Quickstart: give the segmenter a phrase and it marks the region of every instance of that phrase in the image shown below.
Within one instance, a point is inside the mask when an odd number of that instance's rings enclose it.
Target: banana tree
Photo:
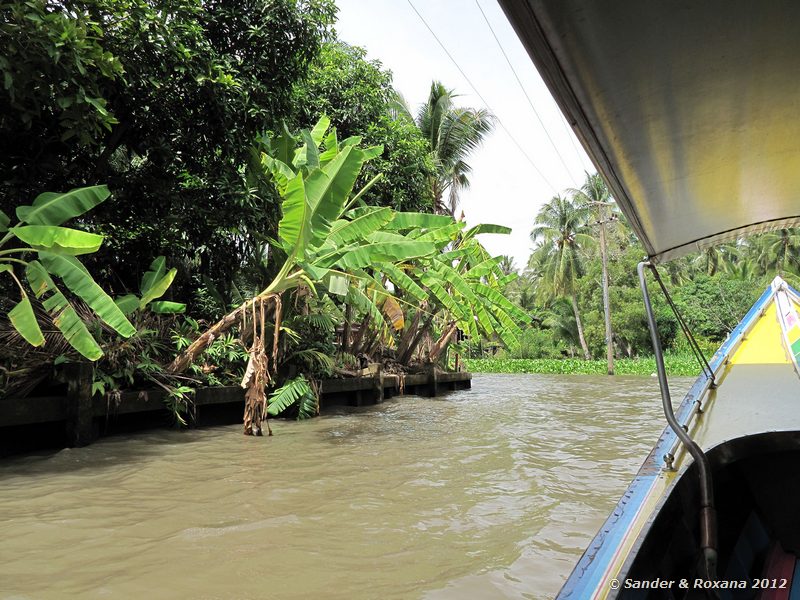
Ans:
[[[359,148],[360,138],[354,136],[339,142],[336,129],[329,129],[330,120],[324,117],[312,128],[294,136],[284,127],[280,135],[262,140],[261,164],[282,198],[282,216],[273,246],[286,254],[286,258],[277,275],[264,290],[218,321],[177,357],[169,367],[172,372],[184,371],[220,335],[235,325],[243,326],[249,317],[255,325],[251,353],[252,368],[248,368],[243,385],[248,388],[245,433],[260,434],[266,403],[264,387],[272,382],[265,365],[270,365],[274,375],[278,359],[278,344],[282,295],[303,286],[315,293],[328,292],[362,300],[366,298],[362,274],[376,264],[400,262],[433,255],[440,249],[425,227],[431,216],[396,212],[388,208],[370,208],[363,205],[362,196],[379,177],[374,178],[359,191],[354,193],[354,185],[365,162],[380,155],[381,147]],[[263,323],[271,317],[273,324],[273,339],[268,352]],[[415,236],[402,233],[414,229]]]
[[[40,346],[46,342],[25,285],[26,281],[35,298],[39,299],[55,325],[71,346],[87,359],[95,361],[104,354],[62,289],[81,299],[102,321],[123,337],[130,337],[136,330],[115,302],[95,281],[77,257],[97,251],[103,241],[103,236],[61,226],[67,221],[84,214],[108,198],[110,194],[106,186],[93,186],[62,193],[44,193],[37,196],[32,205],[19,206],[16,210],[17,224],[11,226],[11,219],[0,211],[0,264],[0,274],[5,273],[14,280],[20,294],[20,300],[8,313],[9,320],[22,337],[33,346]]]
[[[479,225],[463,232],[463,223],[456,228],[440,229],[426,235],[450,235],[447,245],[451,250],[402,265],[380,265],[383,278],[391,282],[393,288],[402,292],[412,301],[419,303],[419,307],[400,338],[397,353],[398,361],[407,365],[423,338],[431,334],[437,322],[442,333],[432,346],[428,359],[435,363],[460,330],[473,337],[495,337],[511,348],[518,343],[520,325],[528,322],[528,315],[503,296],[502,290],[516,275],[505,275],[501,268],[502,257],[491,257],[476,238],[479,233],[510,233],[508,228],[495,225]]]

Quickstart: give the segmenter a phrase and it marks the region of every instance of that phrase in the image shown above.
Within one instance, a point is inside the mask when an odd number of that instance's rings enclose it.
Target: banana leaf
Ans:
[[[187,304],[169,301],[153,301],[155,302],[150,302],[149,307],[152,312],[158,314],[175,314],[184,313],[186,309],[186,305]]]
[[[344,269],[364,268],[377,263],[403,261],[432,254],[437,249],[434,245],[426,242],[406,241],[367,243],[365,245],[356,247],[342,255],[336,262],[338,266]]]
[[[282,195],[284,199],[282,205],[283,216],[279,223],[279,238],[287,254],[296,256],[300,261],[304,258],[307,245],[311,238],[310,208],[307,202],[302,174],[298,174],[289,181],[285,190]]]
[[[72,218],[79,216],[90,210],[108,198],[110,193],[106,185],[95,186],[75,189],[65,193],[46,192],[39,195],[31,206],[19,206],[16,210],[16,215],[20,222],[32,225],[46,225],[57,226]]]
[[[81,255],[96,252],[100,247],[103,241],[103,236],[63,227],[44,225],[29,225],[27,226],[18,226],[11,229],[11,233],[34,249],[42,249],[57,253],[73,255]]]
[[[37,347],[43,345],[45,340],[37,321],[29,298],[25,295],[18,304],[8,312],[8,317],[14,327],[27,342],[33,346]]]
[[[136,330],[113,300],[102,289],[78,260],[73,257],[41,251],[39,254],[41,263],[48,272],[59,277],[64,283],[68,289],[82,299],[97,315],[101,319],[117,332],[124,337],[129,337],[134,334]]]
[[[51,317],[54,323],[64,336],[68,343],[87,359],[94,361],[99,359],[103,354],[102,350],[68,301],[55,284],[41,263],[32,260],[26,267],[26,277],[36,297],[43,300],[43,306]],[[49,294],[47,298],[43,297]]]
[[[396,230],[403,230],[417,228],[433,229],[446,226],[455,222],[450,215],[437,215],[426,213],[402,212],[397,212],[394,219],[387,225],[387,229]]]
[[[408,275],[400,268],[390,263],[382,263],[376,267],[387,276],[394,286],[406,292],[416,300],[422,302],[428,299],[427,293]]]
[[[387,224],[393,217],[393,213],[391,209],[383,207],[377,210],[368,212],[350,221],[344,220],[339,220],[333,223],[330,235],[329,240],[339,245],[347,244],[354,241],[366,239],[370,235],[376,232]]]

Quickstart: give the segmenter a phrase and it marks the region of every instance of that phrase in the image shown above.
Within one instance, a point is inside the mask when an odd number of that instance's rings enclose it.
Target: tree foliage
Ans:
[[[248,250],[247,230],[267,230],[277,211],[274,194],[251,185],[246,176],[249,149],[258,132],[277,125],[290,112],[292,88],[329,34],[336,8],[330,0],[250,0],[234,3],[195,0],[65,1],[4,2],[0,22],[0,73],[5,87],[0,92],[0,171],[5,174],[0,189],[3,209],[41,189],[56,189],[107,180],[114,198],[90,217],[94,230],[108,235],[109,245],[96,256],[105,266],[107,280],[132,288],[154,255],[163,254],[186,270],[219,277],[237,267]]]
[[[587,175],[587,184],[578,190],[568,190],[566,196],[558,196],[543,206],[534,224],[532,238],[536,245],[528,266],[518,281],[509,287],[508,294],[517,304],[539,317],[533,333],[526,334],[520,348],[512,354],[517,358],[551,358],[556,354],[573,357],[581,341],[575,315],[579,314],[590,353],[600,353],[604,345],[605,332],[603,315],[601,255],[594,240],[597,212],[592,203],[612,201],[599,175]],[[706,351],[712,351],[733,329],[777,273],[795,285],[800,281],[800,266],[796,260],[799,235],[797,230],[785,229],[706,248],[695,254],[672,261],[658,267],[682,315]],[[607,223],[611,317],[615,352],[618,357],[633,357],[651,354],[651,344],[635,266],[646,254],[622,216],[615,212],[616,217]],[[659,291],[653,290],[651,297],[663,346],[668,351],[689,351],[675,317]],[[566,301],[573,293],[578,311],[572,311]]]
[[[428,181],[435,169],[428,142],[409,119],[393,117],[391,110],[396,92],[392,89],[392,73],[382,68],[381,62],[367,60],[365,49],[337,41],[325,44],[316,59],[311,63],[307,78],[295,84],[293,121],[300,127],[310,127],[321,114],[327,114],[343,139],[358,134],[368,146],[383,146],[383,152],[365,167],[359,183],[364,184],[380,172],[384,175],[364,199],[369,203],[409,211],[431,211],[433,207],[432,192]]]

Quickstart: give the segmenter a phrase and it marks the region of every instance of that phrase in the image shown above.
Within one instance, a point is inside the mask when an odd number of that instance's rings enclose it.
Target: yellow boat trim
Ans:
[[[786,351],[783,341],[783,335],[778,318],[776,303],[771,301],[766,310],[766,314],[759,319],[730,360],[731,364],[791,364],[791,360]]]

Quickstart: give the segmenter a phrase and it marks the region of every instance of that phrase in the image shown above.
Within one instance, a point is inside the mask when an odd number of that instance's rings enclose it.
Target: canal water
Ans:
[[[402,396],[375,407],[345,410],[306,422],[276,422],[273,438],[246,438],[237,426],[190,431],[158,431],[105,439],[88,448],[0,461],[0,599],[126,598],[269,599],[414,599],[437,600],[513,598],[550,599],[558,590],[664,427],[655,378],[517,375],[477,375],[472,389],[432,399]],[[673,381],[676,399],[689,389],[690,379]]]

